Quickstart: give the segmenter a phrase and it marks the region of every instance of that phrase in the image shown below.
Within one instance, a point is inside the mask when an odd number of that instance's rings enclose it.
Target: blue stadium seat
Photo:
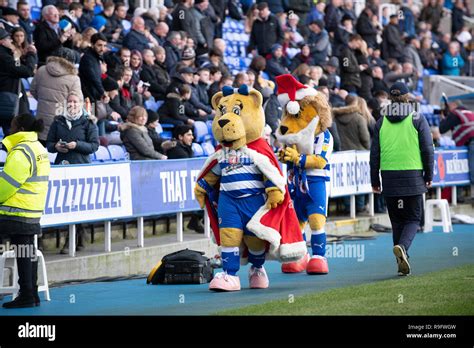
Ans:
[[[110,161],[111,159],[110,153],[109,152],[107,148],[103,146],[99,146],[98,150],[94,153],[95,157],[93,161],[97,162],[101,162]]]
[[[209,156],[213,154],[215,151],[215,149],[211,142],[205,142],[201,144],[201,146],[203,150],[205,156]]]
[[[195,157],[200,157],[204,156],[204,152],[203,149],[200,144],[196,143],[192,143],[193,155]]]
[[[31,19],[34,21],[39,21],[41,18],[41,8],[36,6],[32,6],[34,7],[31,7]]]
[[[7,152],[3,150],[0,150],[0,163],[5,163],[7,156]]]
[[[117,161],[123,161],[128,159],[127,156],[127,154],[123,147],[119,145],[109,145],[107,148],[110,154],[112,160]]]
[[[38,104],[36,100],[32,97],[28,97],[29,104],[30,110],[33,115],[36,115],[37,107]]]
[[[209,133],[208,126],[205,122],[201,121],[196,121],[194,124],[194,134],[195,140],[199,143],[201,143],[207,141],[212,140],[212,136]]]
[[[211,120],[210,120],[206,121],[206,122],[208,129],[208,133],[211,134],[212,134],[212,125],[213,121]]]

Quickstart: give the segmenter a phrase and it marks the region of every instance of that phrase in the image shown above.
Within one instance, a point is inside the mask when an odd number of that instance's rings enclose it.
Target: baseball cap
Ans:
[[[181,74],[194,74],[195,70],[193,68],[189,67],[184,67],[178,70],[180,71],[177,71]]]
[[[409,90],[405,84],[401,82],[395,82],[390,88],[390,95],[395,97],[398,96],[404,95],[409,93]]]

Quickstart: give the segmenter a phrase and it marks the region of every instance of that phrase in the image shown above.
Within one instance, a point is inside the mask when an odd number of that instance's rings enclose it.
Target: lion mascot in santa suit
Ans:
[[[302,237],[297,217],[277,159],[268,144],[262,137],[265,124],[265,118],[262,106],[262,94],[243,85],[237,90],[226,86],[212,97],[212,106],[217,111],[212,126],[213,135],[220,144],[214,154],[209,157],[200,173],[194,190],[196,198],[202,207],[206,206],[210,219],[214,239],[220,247],[223,267],[223,272],[217,273],[209,286],[210,291],[237,291],[241,289],[238,273],[241,264],[251,263],[248,276],[250,288],[263,289],[269,287],[269,279],[263,266],[266,259],[276,259],[282,262],[294,262],[303,258],[307,252],[306,244]]]
[[[328,263],[325,257],[326,247],[326,239],[325,226],[327,213],[330,173],[329,161],[333,148],[333,139],[328,129],[332,123],[330,107],[325,96],[313,88],[304,85],[299,82],[291,75],[286,74],[276,77],[278,89],[278,99],[284,110],[281,123],[276,132],[276,137],[283,146],[279,153],[280,160],[287,164],[288,176],[288,185],[303,235],[305,226],[308,222],[311,230],[311,244],[312,258],[308,254],[298,262],[283,264],[281,269],[285,273],[297,273],[305,270],[309,274],[328,274]]]

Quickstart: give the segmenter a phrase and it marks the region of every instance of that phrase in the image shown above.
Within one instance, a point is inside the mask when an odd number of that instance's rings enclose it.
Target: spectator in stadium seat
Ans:
[[[3,25],[4,29],[11,34],[13,29],[20,27],[19,20],[19,13],[13,8],[7,7],[3,7],[1,16],[0,20],[0,24]]]
[[[356,30],[358,34],[362,37],[364,41],[366,41],[369,47],[374,48],[378,47],[377,40],[377,30],[374,26],[372,22],[372,16],[377,12],[370,6],[366,6],[363,11],[359,16],[356,25]]]
[[[171,71],[174,66],[181,60],[181,52],[180,48],[182,41],[182,37],[179,31],[171,31],[168,35],[167,39],[163,45],[163,47],[166,51],[166,57],[165,64],[168,71]]]
[[[142,88],[138,88],[131,83],[133,72],[130,67],[126,67],[123,69],[122,80],[122,85],[119,91],[120,97],[120,103],[122,107],[126,109],[128,114],[132,107],[137,106],[143,106],[143,99],[149,98],[152,94],[150,92],[146,91]]]
[[[78,33],[84,32],[83,31],[80,25],[80,19],[83,13],[83,8],[82,4],[73,2],[69,6],[69,12],[62,16],[61,19],[65,19],[71,22],[77,34]]]
[[[315,20],[309,24],[310,32],[308,40],[308,44],[310,48],[312,57],[316,64],[320,64],[324,63],[327,59],[328,54],[330,47],[329,36],[328,32],[324,29],[324,22],[320,20]]]
[[[68,50],[63,50],[59,52],[59,56],[50,56],[47,60],[46,65],[39,68],[31,84],[30,89],[31,94],[38,102],[36,116],[44,121],[44,129],[39,135],[40,142],[46,142],[50,127],[55,117],[62,114],[65,108],[65,103],[70,93],[74,93],[78,95],[82,98],[81,84],[78,76],[78,72],[73,63],[75,58],[73,54]]]
[[[127,121],[121,131],[121,138],[129,154],[131,160],[151,160],[158,159],[163,160],[168,158],[154,149],[153,141],[148,134],[148,130],[146,124],[148,116],[147,112],[143,107],[135,106],[131,110],[127,118]]]
[[[442,60],[442,74],[450,76],[460,76],[461,70],[464,66],[465,62],[460,53],[460,46],[458,42],[454,41],[449,44],[448,49],[443,55]]]
[[[166,140],[160,137],[160,136],[156,130],[158,126],[159,122],[159,118],[157,113],[153,112],[148,113],[148,117],[146,125],[148,132],[148,134],[152,140],[155,151],[165,154],[167,154],[167,151],[176,146],[177,141],[173,140]]]
[[[324,24],[328,33],[335,33],[342,17],[343,16],[343,12],[341,8],[342,4],[343,4],[342,0],[330,0],[330,2],[325,8]]]
[[[208,0],[194,0],[194,6],[190,10],[190,14],[195,17],[195,26],[192,30],[194,34],[193,38],[197,39],[196,43],[196,55],[201,55],[207,53],[213,43],[215,27],[214,22],[218,21],[214,11]],[[212,16],[209,9],[212,9]]]
[[[35,56],[32,54],[27,55],[24,63],[20,59],[20,54],[16,52],[9,33],[4,29],[0,27],[0,93],[5,92],[18,94],[22,87],[21,82],[21,78],[28,78],[34,75],[35,61]],[[11,118],[0,118],[0,125],[3,129],[4,134],[8,135],[10,127],[10,124],[14,115],[12,113]],[[19,109],[21,113],[25,110],[29,110],[28,100],[25,92],[19,102]],[[3,98],[0,102],[0,107],[10,107],[10,101],[6,102]],[[5,102],[5,106],[1,104]]]
[[[141,17],[135,17],[132,21],[132,30],[125,36],[123,41],[123,45],[131,50],[143,51],[144,49],[151,48],[158,46],[158,42],[156,40],[145,27],[145,20]]]
[[[309,45],[305,43],[300,44],[301,52],[294,56],[291,60],[290,71],[294,71],[296,69],[302,64],[307,64],[308,66],[315,65],[315,63],[313,57],[312,57]]]
[[[174,128],[173,135],[176,145],[166,152],[169,159],[177,159],[192,158],[193,156],[192,144],[194,139],[192,127],[188,125],[182,125]],[[202,211],[198,213],[193,213],[190,220],[187,225],[187,228],[193,230],[198,233],[204,233],[204,226],[202,221],[203,217]]]
[[[195,114],[195,110],[188,107],[185,102],[191,98],[191,89],[188,85],[184,85],[179,86],[176,91],[169,92],[166,97],[165,101],[162,105],[158,110],[159,118],[162,124],[167,123],[176,125],[174,126],[185,125],[193,125],[194,123],[193,117],[198,119],[199,115]]]
[[[361,79],[360,74],[362,70],[367,68],[367,66],[360,66],[355,53],[356,49],[358,49],[362,40],[358,34],[350,35],[349,41],[347,46],[342,50],[340,58],[341,80],[341,88],[346,90],[351,93],[357,92],[361,87]]]
[[[325,65],[323,66],[326,72],[327,86],[330,90],[334,90],[335,88],[339,88],[340,84],[340,77],[337,73],[337,71],[339,67],[339,61],[337,57],[331,57]]]
[[[442,15],[443,13],[443,7],[438,0],[429,0],[428,4],[425,5],[421,11],[419,19],[431,25],[431,29],[434,33],[438,33]]]
[[[371,91],[373,87],[373,83],[372,70],[368,60],[369,56],[368,50],[367,43],[361,39],[359,42],[359,47],[355,51],[355,55],[358,63],[361,70],[360,75],[361,80],[361,84],[360,88],[358,88],[357,92],[359,96],[367,100],[369,100],[372,96]]]
[[[33,33],[35,29],[35,25],[32,20],[31,17],[30,6],[28,2],[24,1],[18,1],[17,6],[17,10],[19,14],[19,23],[21,27],[25,30],[27,37],[28,42],[32,44],[33,37]]]
[[[393,58],[401,61],[403,54],[403,41],[399,30],[398,23],[398,15],[391,15],[389,24],[385,28],[383,32],[382,51],[382,55],[385,60],[389,58]]]
[[[103,57],[107,43],[106,37],[101,33],[95,33],[91,39],[92,47],[88,49],[81,59],[79,69],[79,73],[81,81],[82,90],[85,98],[89,98],[92,104],[100,99],[104,102],[108,102],[108,98],[102,85],[101,77],[102,75],[102,65],[105,64]]]
[[[33,39],[38,52],[39,66],[44,65],[46,62],[47,57],[51,55],[63,46],[72,46],[72,35],[74,33],[70,30],[63,32],[59,26],[59,13],[56,7],[52,5],[47,5],[42,10],[42,14],[43,20],[37,25],[33,35]]]
[[[191,10],[193,6],[193,0],[180,0],[178,4],[172,13],[173,19],[171,27],[171,30],[176,31],[185,31],[193,38],[195,42],[197,42],[196,37],[196,33],[193,32],[197,25],[195,16],[192,15]]]
[[[417,76],[422,77],[423,75],[423,69],[424,69],[419,53],[420,46],[420,42],[417,37],[408,37],[406,40],[407,44],[404,49],[403,54],[403,61],[406,62],[411,63],[416,70]]]
[[[342,17],[341,22],[338,26],[337,30],[335,32],[333,44],[334,52],[333,50],[333,55],[339,57],[344,47],[347,46],[350,35],[354,34],[352,18],[347,14]]]
[[[384,74],[382,68],[379,66],[374,66],[372,69],[373,82],[372,93],[373,94],[378,91],[382,90],[388,93],[389,89],[388,85],[387,84],[384,80]]]
[[[132,70],[132,78],[131,83],[135,86],[139,85],[140,80],[140,76],[142,68],[143,62],[142,54],[138,51],[134,49],[131,53],[130,63],[130,67]]]
[[[166,41],[167,36],[169,32],[169,28],[167,24],[164,22],[158,22],[153,31],[152,34],[159,44],[161,46],[163,46]]]
[[[271,48],[275,43],[282,44],[284,37],[282,28],[277,17],[270,12],[267,2],[262,2],[256,5],[259,12],[257,19],[253,23],[249,43],[247,49],[248,53],[254,50],[260,55],[265,56],[271,53]]]
[[[169,81],[165,80],[162,80],[162,70],[155,64],[156,60],[155,53],[150,49],[146,49],[142,51],[143,59],[143,64],[142,69],[140,75],[141,80],[150,84],[150,86],[148,89],[156,100],[164,100]]]
[[[96,0],[83,0],[83,11],[82,15],[79,19],[80,26],[82,31],[89,27],[95,15],[94,10],[96,4]]]
[[[278,44],[274,44],[271,49],[272,53],[271,54],[271,58],[267,61],[265,73],[266,72],[271,80],[274,81],[277,76],[289,73],[288,67],[289,63],[286,57],[283,56],[283,50],[282,45]]]
[[[82,95],[76,92],[70,92],[67,98],[67,106],[63,115],[56,116],[50,127],[47,137],[47,148],[50,153],[58,153],[55,160],[55,164],[60,164],[64,161],[71,164],[91,163],[90,155],[96,152],[99,146],[98,130],[95,122],[98,120],[93,116],[88,114],[84,109]]]

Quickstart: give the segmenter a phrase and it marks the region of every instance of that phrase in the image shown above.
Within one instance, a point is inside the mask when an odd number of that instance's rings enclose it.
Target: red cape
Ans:
[[[285,190],[284,201],[274,209],[270,209],[260,208],[246,227],[260,238],[269,242],[269,249],[271,256],[285,262],[290,262],[298,260],[306,254],[307,250],[306,243],[303,239],[302,234],[296,214],[287,188],[285,184]],[[263,138],[260,138],[246,145],[248,148],[268,158],[272,166],[277,168],[279,174],[283,179],[283,175],[278,161],[269,145]],[[215,204],[206,196],[206,206],[216,243],[220,246],[220,240],[217,211]],[[198,180],[204,177],[218,162],[217,158],[207,162],[200,174]],[[212,188],[218,192],[220,184],[219,182]],[[219,145],[216,150],[222,149]]]

